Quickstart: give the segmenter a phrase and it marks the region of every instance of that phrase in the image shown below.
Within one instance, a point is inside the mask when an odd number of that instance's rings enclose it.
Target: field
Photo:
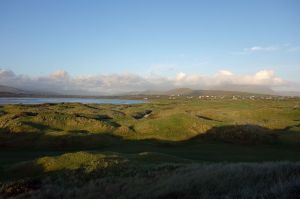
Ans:
[[[162,99],[150,100],[146,103],[133,105],[105,105],[70,103],[31,105],[6,105],[0,107],[0,145],[1,185],[0,196],[6,198],[112,198],[199,198],[224,197],[233,198],[290,198],[300,195],[300,113],[300,100],[294,99],[276,100],[233,100],[229,99],[205,100],[180,98],[175,100]]]

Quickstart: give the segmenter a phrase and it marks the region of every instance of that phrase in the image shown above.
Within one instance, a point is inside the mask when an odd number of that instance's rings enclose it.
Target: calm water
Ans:
[[[142,100],[135,100],[115,99],[100,99],[82,98],[0,98],[0,104],[36,104],[51,103],[55,103],[70,102],[68,103],[77,102],[87,104],[134,104],[144,103],[144,101]]]

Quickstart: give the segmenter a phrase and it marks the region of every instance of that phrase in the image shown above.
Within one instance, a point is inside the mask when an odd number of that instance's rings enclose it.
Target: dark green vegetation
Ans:
[[[300,154],[300,100],[219,100],[179,99],[177,100],[154,100],[149,103],[134,105],[104,105],[68,103],[35,105],[6,105],[0,107],[0,157],[2,186],[0,196],[7,197],[62,198],[96,198],[123,197],[127,198],[180,197],[227,197],[231,198],[250,197],[272,198],[277,197],[290,198],[300,194]]]
[[[5,197],[12,197],[16,195],[21,198],[26,198],[29,196],[35,198],[200,198],[226,197],[231,198],[296,198],[300,193],[299,187],[300,185],[300,163],[294,163],[285,162],[277,163],[230,163],[226,164],[222,163],[194,163],[188,160],[166,155],[153,153],[140,153],[135,155],[110,153],[95,154],[83,152],[65,154],[58,157],[45,157],[29,162],[24,162],[13,166],[5,172],[12,177],[41,176],[24,180],[16,181],[12,183],[7,183],[2,186],[1,194]]]

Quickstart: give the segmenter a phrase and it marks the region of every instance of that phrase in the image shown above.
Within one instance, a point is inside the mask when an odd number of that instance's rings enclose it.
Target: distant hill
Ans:
[[[164,91],[150,90],[145,91],[141,92],[136,91],[119,94],[114,94],[113,97],[122,96],[132,96],[136,95],[149,96],[159,95],[170,96],[230,96],[237,95],[241,96],[260,95],[269,95],[292,96],[300,96],[300,92],[286,91],[276,91],[276,92],[271,89],[263,87],[244,85],[246,86],[235,86],[229,87],[217,87],[207,90],[195,90],[188,88],[178,88]],[[68,90],[63,93],[52,92],[48,91],[37,91],[39,90],[32,91],[24,90],[4,85],[0,85],[0,97],[106,97],[113,96],[106,93],[93,93],[86,91],[87,92],[72,90]]]
[[[61,95],[58,93],[51,92],[37,91],[32,91],[24,90],[8,86],[2,85],[0,85],[0,97],[8,97],[21,96],[19,97],[26,96],[46,96]]]
[[[0,97],[84,97],[99,97],[100,95],[99,93],[94,93],[86,91],[78,90],[67,90],[63,92],[42,91],[40,90],[25,90],[3,85],[0,85]],[[109,95],[105,93],[101,93],[101,98]]]
[[[0,93],[11,93],[18,94],[22,94],[26,93],[26,91],[12,87],[1,85],[0,86]]]
[[[194,90],[190,88],[178,88],[164,91],[154,90],[148,90],[141,92],[129,92],[121,94],[120,95],[130,96],[131,95],[142,95],[149,96],[154,95],[177,96],[179,95],[182,96],[230,96],[237,95],[242,96],[263,95],[286,96],[291,96],[300,97],[300,92],[294,91],[275,91],[267,87],[262,86],[250,85],[222,85],[224,86],[212,87],[206,90]]]
[[[197,92],[198,91],[194,90],[193,90],[189,88],[176,88],[178,89],[173,89],[165,92],[165,95],[194,95],[196,91]]]
[[[216,90],[231,91],[240,92],[253,93],[260,94],[273,95],[277,95],[277,93],[273,90],[265,86],[251,85],[238,85],[226,84],[228,85],[224,85],[212,87],[211,86],[210,90]]]
[[[178,89],[174,89],[166,91],[148,91],[142,92],[139,94],[144,95],[159,95],[176,96],[180,95],[181,96],[222,96],[227,96],[238,95],[242,96],[257,95],[257,93],[241,92],[235,91],[217,90],[195,90],[188,88],[176,88]]]
[[[6,97],[21,96],[28,95],[30,94],[26,91],[16,88],[3,85],[0,85],[0,97]]]
[[[163,91],[149,90],[141,92],[133,92],[127,94],[142,95],[189,95],[195,91],[189,88],[178,88],[176,89],[169,90],[167,91]]]

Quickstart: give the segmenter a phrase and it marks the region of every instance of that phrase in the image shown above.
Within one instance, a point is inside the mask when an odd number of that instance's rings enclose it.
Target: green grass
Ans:
[[[258,156],[257,160],[264,159],[257,155],[261,149],[263,155],[265,148],[271,148],[275,154],[282,154],[279,150],[283,150],[291,160],[297,159],[291,155],[299,152],[300,134],[300,109],[294,107],[300,104],[299,100],[272,101],[268,100],[254,101],[250,100],[238,101],[226,100],[206,101],[196,100],[178,100],[172,101],[158,100],[151,103],[135,105],[86,105],[77,103],[61,104],[27,105],[7,105],[0,108],[3,114],[0,118],[0,147],[6,150],[16,150],[21,149],[25,151],[37,150],[44,151],[70,151],[86,149],[102,151],[107,150],[115,151],[122,146],[123,150],[132,152],[155,151],[166,153],[177,154],[194,159],[205,160],[205,154],[214,154],[216,161],[221,159],[217,157],[223,156],[229,160],[235,159],[248,160],[252,156]],[[224,152],[234,150],[241,151],[245,148],[251,148],[252,152],[243,158],[234,158],[226,154],[217,155],[217,146],[221,146]],[[136,113],[144,113],[147,109],[152,111],[147,117],[135,118]],[[278,155],[278,160],[282,159],[282,155]],[[189,154],[199,154],[199,158],[194,155]],[[195,140],[203,140],[196,143]],[[238,157],[244,157],[243,153]],[[265,159],[270,159],[268,155]],[[151,141],[142,141],[147,139]]]
[[[134,105],[104,105],[72,103],[34,105],[8,105],[0,106],[0,169],[3,182],[0,194],[7,196],[11,194],[23,198],[28,193],[37,198],[52,197],[68,198],[72,196],[79,198],[88,195],[93,199],[100,190],[104,197],[116,197],[120,190],[128,197],[146,197],[150,194],[156,197],[184,197],[200,195],[207,198],[211,196],[234,197],[249,196],[255,192],[266,199],[282,195],[288,198],[293,195],[300,185],[296,178],[299,178],[300,145],[300,108],[300,100],[240,100],[234,101],[229,99],[208,101],[195,99],[190,99],[164,100],[153,100],[149,103]],[[262,179],[266,182],[257,184],[253,183]],[[294,169],[294,174],[289,173]]]

